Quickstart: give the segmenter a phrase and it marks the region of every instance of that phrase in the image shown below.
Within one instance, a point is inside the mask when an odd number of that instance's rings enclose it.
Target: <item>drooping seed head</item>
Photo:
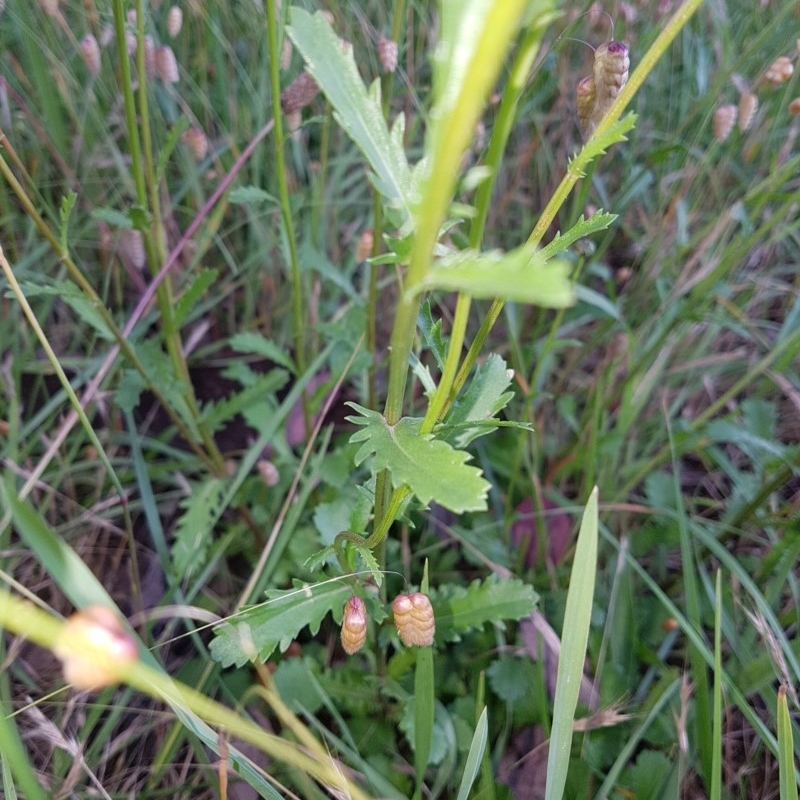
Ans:
[[[360,650],[365,643],[367,627],[367,618],[366,607],[363,599],[354,595],[345,602],[340,639],[343,648],[348,655],[352,655]]]
[[[410,594],[401,594],[396,597],[392,604],[395,626],[404,645],[428,646],[433,643],[435,631],[435,621],[432,606],[428,597],[424,593],[417,592]]]
[[[738,114],[738,110],[737,106],[730,104],[726,104],[717,108],[714,114],[712,123],[714,138],[718,141],[725,141],[732,131],[737,119]]]

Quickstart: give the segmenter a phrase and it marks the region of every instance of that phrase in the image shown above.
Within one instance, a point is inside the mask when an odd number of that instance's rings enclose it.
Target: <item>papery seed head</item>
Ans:
[[[135,9],[128,9],[126,16],[127,22],[132,28],[136,28],[137,22],[137,13]]]
[[[156,71],[160,79],[166,84],[176,84],[179,80],[178,64],[172,48],[166,45],[162,45],[156,49]]]
[[[733,129],[737,119],[738,113],[737,105],[727,104],[717,108],[713,117],[713,133],[716,140],[721,142],[727,139]]]
[[[108,23],[103,26],[100,35],[99,43],[102,48],[106,48],[114,39],[115,33],[113,25]]]
[[[81,55],[88,70],[91,75],[98,75],[101,65],[101,55],[99,43],[93,34],[87,34],[80,42]]]
[[[207,156],[209,144],[207,137],[204,131],[200,127],[194,126],[185,130],[181,136],[181,142],[189,148],[197,161],[201,161]]]
[[[600,115],[604,115],[627,82],[630,64],[628,47],[624,43],[617,41],[611,41],[599,45],[595,52],[593,66],[597,97],[597,104],[600,108]]]
[[[382,68],[385,73],[392,73],[396,70],[398,63],[398,43],[383,36],[379,40],[377,46],[378,58]]]
[[[433,643],[435,631],[435,622],[433,610],[429,599],[425,594],[418,592],[410,594],[397,595],[392,604],[395,626],[404,645],[428,646]]]
[[[46,15],[53,17],[57,16],[59,12],[59,5],[58,0],[39,0],[41,7]]]
[[[292,112],[301,110],[313,101],[319,91],[319,87],[317,83],[310,73],[304,70],[281,92],[281,106],[284,113],[288,115]]]
[[[138,270],[144,269],[146,258],[143,235],[141,231],[134,229],[124,229],[120,235],[120,240],[119,247],[121,255],[126,264]]]
[[[755,94],[749,92],[745,92],[740,95],[738,106],[738,124],[740,131],[745,132],[751,127],[758,105],[758,99]]]
[[[779,56],[767,70],[765,74],[765,79],[775,86],[781,85],[790,79],[794,70],[794,66],[789,58],[785,56]]]
[[[118,682],[118,667],[137,661],[138,649],[135,639],[123,625],[114,611],[104,606],[88,606],[74,614],[66,621],[53,648],[55,655],[62,661],[65,679],[79,689],[98,689]]]
[[[183,14],[182,10],[179,6],[173,5],[168,11],[167,16],[166,27],[169,37],[174,39],[181,31],[183,19]]]
[[[357,263],[362,263],[368,259],[372,254],[374,243],[374,237],[372,229],[366,229],[360,235],[356,249],[355,258]]]
[[[145,72],[148,79],[153,79],[157,74],[158,67],[157,58],[157,49],[153,37],[149,35],[144,36],[143,44],[145,67]]]
[[[367,622],[366,606],[362,598],[353,595],[345,604],[341,632],[341,641],[343,648],[347,654],[352,655],[362,648],[366,640]]]
[[[576,86],[576,107],[578,122],[584,141],[588,140],[593,132],[596,126],[592,123],[591,118],[595,103],[596,96],[594,75],[589,75],[581,79]]]
[[[796,116],[800,115],[800,97],[795,97],[788,105],[788,110],[791,115]]]
[[[257,463],[257,469],[263,483],[268,487],[273,487],[278,484],[280,478],[280,474],[278,469],[274,463],[267,459],[260,459]]]
[[[137,39],[135,34],[131,31],[126,30],[125,33],[126,46],[127,52],[129,56],[135,56],[137,49]]]
[[[286,37],[283,42],[282,48],[281,50],[280,65],[281,70],[284,71],[288,69],[290,65],[293,52],[293,45],[290,38]]]

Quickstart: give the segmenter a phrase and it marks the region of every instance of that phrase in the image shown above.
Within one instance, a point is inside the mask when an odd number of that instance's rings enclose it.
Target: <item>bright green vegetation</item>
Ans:
[[[652,3],[606,8],[631,55],[631,78],[584,148],[576,125],[574,86],[591,68],[591,52],[569,36],[598,45],[610,37],[608,17],[542,0],[372,1],[316,5],[186,2],[181,27],[167,3],[7,0],[0,21],[0,373],[0,626],[0,766],[5,797],[162,797],[557,798],[797,797],[800,573],[800,189],[799,44],[793,4],[690,3],[661,17]],[[60,616],[93,604],[118,608],[131,624],[140,659],[114,667],[112,686],[89,694],[67,689],[52,649],[64,652]],[[420,591],[430,597],[437,632],[432,646],[404,646],[392,623],[392,598]],[[714,112],[751,91],[759,100],[750,126],[715,139]],[[364,649],[347,656],[338,637],[346,601],[361,597],[368,619]],[[765,76],[779,56],[796,69],[781,82]],[[384,69],[390,48],[384,38],[399,41],[398,69]]]

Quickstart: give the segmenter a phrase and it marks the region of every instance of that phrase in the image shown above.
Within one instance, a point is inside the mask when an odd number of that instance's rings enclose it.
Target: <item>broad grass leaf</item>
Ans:
[[[171,550],[173,575],[180,581],[194,574],[204,565],[211,540],[211,533],[223,506],[227,481],[214,477],[194,486],[191,493],[182,503],[184,512],[178,523],[174,542]]]
[[[354,458],[357,466],[369,458],[372,472],[389,470],[393,487],[407,486],[423,504],[434,502],[456,513],[485,510],[489,484],[482,476],[481,470],[465,463],[471,456],[430,435],[422,436],[419,432],[421,420],[406,417],[394,425],[389,425],[381,414],[350,402],[359,415],[346,418],[360,428],[349,441],[362,443]]]
[[[506,363],[499,355],[491,354],[486,361],[479,365],[466,391],[454,404],[445,421],[446,426],[458,426],[443,433],[442,437],[456,448],[463,448],[476,438],[490,432],[495,427],[487,424],[508,404],[514,393],[508,389],[512,380]],[[469,425],[468,422],[479,422],[481,425]]]
[[[290,9],[290,23],[288,34],[305,60],[307,68],[333,107],[337,121],[363,153],[373,171],[373,183],[378,192],[386,198],[390,206],[401,209],[404,223],[409,218],[413,195],[412,186],[413,182],[403,145],[403,122],[401,117],[390,132],[381,109],[380,84],[376,80],[368,92],[361,78],[351,48],[346,51],[342,43],[320,11],[313,16],[296,6]]]
[[[573,305],[575,300],[574,288],[569,277],[571,266],[567,261],[553,259],[548,260],[527,245],[506,253],[500,251],[482,252],[474,250],[466,250],[438,258],[423,280],[412,288],[414,293],[436,289],[453,291],[483,299],[499,299],[533,304],[549,308],[563,308]]]
[[[210,651],[214,660],[227,667],[233,665],[240,667],[255,658],[265,662],[278,647],[283,652],[306,626],[312,635],[316,634],[323,619],[330,611],[337,622],[341,621],[343,605],[352,594],[352,587],[341,581],[330,581],[325,583],[314,585],[295,582],[295,588],[288,590],[271,590],[267,592],[267,602],[244,611],[229,622],[222,623],[214,629],[215,638],[210,644]]]
[[[434,610],[438,638],[443,641],[457,641],[462,633],[489,623],[520,619],[528,615],[538,604],[538,595],[531,586],[518,579],[502,580],[493,575],[483,581],[477,580],[466,587],[448,585],[430,591],[430,597]]]

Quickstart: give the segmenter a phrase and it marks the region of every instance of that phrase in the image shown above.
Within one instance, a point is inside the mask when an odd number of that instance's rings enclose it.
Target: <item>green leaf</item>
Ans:
[[[106,207],[101,207],[93,210],[90,214],[92,219],[105,222],[110,225],[117,228],[129,230],[133,228],[132,221],[128,215],[115,209]]]
[[[427,297],[422,304],[418,315],[417,326],[427,347],[434,357],[440,371],[444,370],[444,364],[446,355],[447,347],[445,339],[442,334],[442,320],[440,319],[434,321],[430,301]]]
[[[230,340],[230,346],[238,352],[252,353],[263,357],[290,370],[293,374],[296,373],[296,367],[289,353],[274,342],[255,332],[244,332],[233,336]]]
[[[190,389],[180,378],[176,377],[171,360],[163,350],[159,341],[155,339],[150,339],[139,345],[136,349],[136,353],[144,367],[149,386],[157,387],[161,395],[177,413],[192,435],[196,440],[200,438],[195,417],[186,399]]]
[[[228,197],[229,202],[235,204],[253,204],[268,203],[278,205],[278,200],[263,189],[259,187],[250,185],[237,187],[229,192]]]
[[[60,207],[60,243],[62,252],[67,253],[69,249],[69,238],[68,234],[69,230],[69,220],[73,209],[77,199],[77,194],[73,191],[63,197]]]
[[[175,310],[175,324],[180,327],[194,308],[199,300],[215,281],[218,275],[218,271],[213,269],[202,269],[197,274],[178,300]]]
[[[634,113],[630,113],[613,123],[602,135],[592,137],[574,159],[571,160],[568,166],[568,173],[584,178],[586,168],[591,161],[604,154],[609,147],[616,143],[627,141],[625,134],[634,128],[637,118]]]
[[[430,598],[435,614],[437,639],[457,641],[462,633],[487,623],[521,619],[529,614],[537,605],[538,595],[531,586],[518,579],[502,579],[492,576],[483,581],[475,580],[468,588],[448,585],[432,590]]]
[[[422,437],[419,432],[421,420],[406,417],[391,427],[379,413],[349,402],[359,415],[347,417],[348,421],[363,428],[352,435],[350,442],[363,442],[354,458],[357,466],[371,456],[371,468],[373,472],[389,469],[393,487],[407,486],[425,506],[432,501],[456,513],[486,509],[486,498],[490,485],[482,478],[480,469],[466,464],[470,455],[428,435]]]
[[[579,533],[566,603],[561,641],[562,647],[558,663],[550,746],[548,755],[545,800],[561,800],[566,782],[573,731],[573,723],[583,671],[591,618],[597,563],[598,533],[598,491],[596,486],[590,496],[585,509]]]
[[[204,565],[212,538],[213,527],[217,520],[223,505],[227,481],[212,477],[202,483],[193,485],[190,495],[182,501],[181,506],[185,510],[178,523],[174,542],[171,550],[172,560],[172,572],[176,579],[180,581],[193,575]]]
[[[576,299],[581,302],[598,309],[612,319],[619,322],[623,318],[619,309],[615,303],[607,297],[588,287],[580,285],[576,287]]]
[[[352,594],[352,588],[344,582],[335,580],[315,585],[295,582],[296,588],[289,590],[271,590],[266,593],[268,599],[264,604],[245,610],[230,622],[225,622],[214,629],[215,639],[209,644],[212,657],[224,666],[242,666],[252,659],[267,660],[277,647],[283,652],[306,626],[312,635],[316,634],[323,619],[331,611],[336,621],[340,623],[344,604]]]
[[[470,746],[456,800],[467,800],[476,777],[480,768],[488,737],[488,718],[487,709],[484,705],[477,723]]]
[[[495,251],[482,253],[474,250],[463,250],[437,259],[423,280],[416,284],[411,291],[412,295],[424,291],[439,289],[459,292],[476,298],[499,299],[530,303],[549,308],[564,308],[575,303],[575,292],[569,277],[571,266],[567,261],[553,259],[548,261],[541,253],[526,245],[506,253]]]
[[[47,286],[24,282],[20,284],[23,291],[27,297],[42,296],[51,296],[58,297],[72,309],[82,321],[91,327],[101,339],[112,341],[114,337],[98,309],[98,304],[86,296],[80,288],[70,281],[60,281],[52,285]]]
[[[463,448],[476,438],[491,431],[494,427],[484,424],[493,418],[505,407],[513,396],[513,392],[507,390],[511,382],[511,377],[505,361],[499,355],[491,354],[486,361],[478,366],[466,391],[455,403],[445,419],[446,432],[442,434],[442,438],[458,448]],[[480,422],[480,425],[464,425],[470,422]],[[452,425],[459,426],[452,430],[448,428]]]
[[[391,206],[402,210],[403,222],[409,219],[413,195],[413,181],[403,146],[403,119],[401,115],[390,132],[387,127],[381,106],[379,81],[375,81],[368,93],[359,74],[351,47],[346,52],[339,38],[321,12],[311,15],[299,8],[291,7],[288,34],[305,60],[308,69],[333,107],[336,119],[362,152],[374,172],[372,179],[376,190],[385,197]]]
[[[791,716],[788,708],[786,686],[780,686],[778,693],[777,715],[778,755],[780,800],[798,800],[798,786],[794,763],[794,751]]]
[[[607,229],[612,222],[616,219],[617,215],[603,212],[599,210],[587,220],[582,216],[566,233],[559,233],[545,246],[540,251],[543,257],[547,259],[554,257],[567,250],[575,242],[593,233]]]
[[[182,135],[189,128],[189,121],[185,116],[181,116],[170,129],[165,142],[159,149],[159,156],[156,171],[156,183],[160,184],[164,177],[169,160]]]
[[[529,659],[514,658],[504,655],[491,663],[487,670],[487,677],[493,692],[511,708],[516,706],[531,692],[533,665]]]
[[[208,404],[204,407],[202,416],[210,432],[218,431],[223,424],[231,419],[237,414],[256,409],[259,403],[266,404],[267,400],[273,397],[286,383],[289,377],[284,369],[274,369],[267,373],[256,377],[252,384],[222,400]]]

